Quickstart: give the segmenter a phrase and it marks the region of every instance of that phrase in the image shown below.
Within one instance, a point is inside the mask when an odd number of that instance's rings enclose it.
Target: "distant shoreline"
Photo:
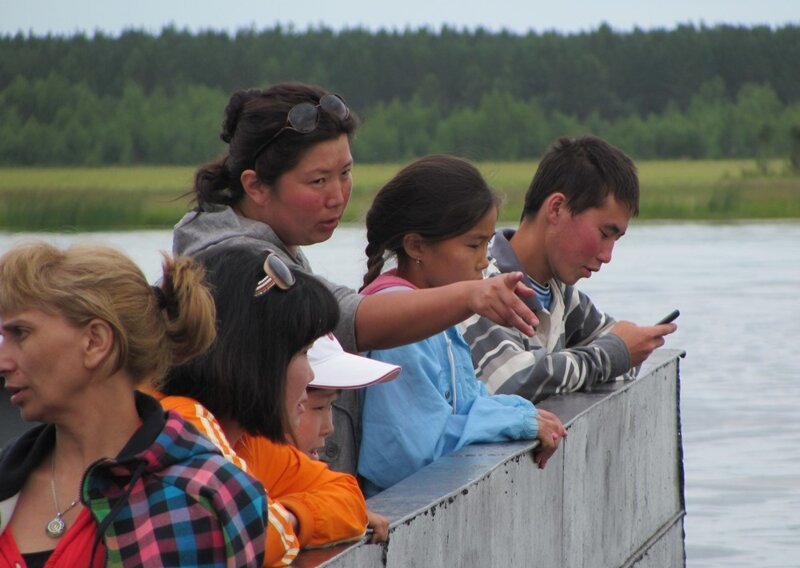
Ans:
[[[137,166],[133,167],[70,168],[0,168],[0,231],[78,231],[160,229],[170,229],[190,207],[190,192],[194,167]],[[642,187],[639,221],[750,221],[800,218],[800,174],[790,172],[787,161],[779,160],[758,164],[753,160],[656,160],[637,162]],[[534,162],[482,162],[477,165],[489,182],[503,197],[499,224],[516,223],[527,188],[536,166]],[[403,164],[355,164],[353,192],[342,222],[361,224],[374,194]]]

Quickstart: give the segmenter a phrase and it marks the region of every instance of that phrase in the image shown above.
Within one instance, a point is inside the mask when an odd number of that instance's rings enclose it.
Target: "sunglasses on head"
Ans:
[[[271,252],[265,259],[263,266],[265,277],[260,280],[255,288],[254,297],[258,297],[268,292],[272,287],[277,285],[279,288],[285,290],[291,288],[295,282],[294,276],[284,261]]]
[[[302,134],[313,132],[319,124],[320,108],[330,115],[340,120],[346,120],[350,115],[350,111],[342,97],[336,94],[324,94],[317,105],[307,102],[298,103],[289,110],[285,124],[266,142],[259,147],[254,154],[254,160],[281,134],[287,130],[292,130]]]

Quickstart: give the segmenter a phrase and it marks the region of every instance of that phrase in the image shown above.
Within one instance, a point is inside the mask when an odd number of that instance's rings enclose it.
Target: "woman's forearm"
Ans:
[[[489,318],[501,325],[513,326],[530,336],[534,333],[533,325],[538,323],[533,313],[518,296],[530,296],[533,292],[521,283],[522,273],[509,273],[489,279],[459,282],[445,286],[412,291],[390,292],[368,296],[361,301],[355,317],[356,337],[359,351],[388,348],[421,340],[459,323],[475,313]]]

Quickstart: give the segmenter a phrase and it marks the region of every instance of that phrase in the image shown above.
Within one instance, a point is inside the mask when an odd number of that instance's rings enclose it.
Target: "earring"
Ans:
[[[416,264],[419,265],[421,265],[421,260],[419,258],[415,258],[417,259],[414,259]]]

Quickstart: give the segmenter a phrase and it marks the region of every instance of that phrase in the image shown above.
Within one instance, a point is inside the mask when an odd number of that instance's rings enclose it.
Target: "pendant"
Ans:
[[[52,520],[47,523],[46,528],[46,533],[52,538],[57,538],[61,537],[64,533],[66,528],[66,524],[62,518],[61,514],[57,514]]]

